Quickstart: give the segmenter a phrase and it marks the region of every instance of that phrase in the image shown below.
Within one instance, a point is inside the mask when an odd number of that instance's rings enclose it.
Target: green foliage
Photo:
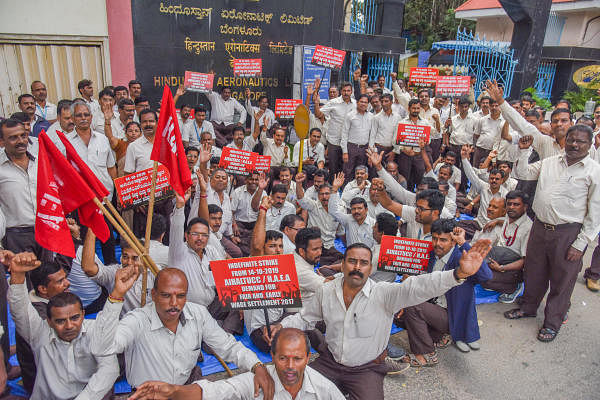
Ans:
[[[598,104],[600,101],[600,97],[596,89],[588,89],[579,87],[574,91],[564,91],[562,98],[568,100],[571,104],[571,110],[574,112],[584,112],[585,103],[590,99],[594,100]],[[596,79],[593,83],[600,81]]]
[[[527,88],[523,91],[530,93],[532,97],[535,101],[536,102],[536,106],[541,106],[544,110],[548,111],[552,109],[552,105],[550,101],[537,95],[537,91],[532,87]]]
[[[433,43],[438,41],[453,40],[456,38],[456,32],[459,26],[467,28],[467,30],[474,30],[475,26],[475,21],[459,20],[455,18],[455,8],[462,4],[465,0],[410,0],[405,4],[404,21],[404,31],[411,35],[407,46],[410,51],[425,50],[430,50]]]

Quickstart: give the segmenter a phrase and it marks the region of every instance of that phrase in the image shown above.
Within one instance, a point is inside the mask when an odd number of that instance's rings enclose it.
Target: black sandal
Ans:
[[[521,309],[517,308],[504,312],[504,317],[508,319],[514,319],[527,318],[536,317],[536,315],[525,314]]]
[[[539,341],[544,342],[550,342],[554,340],[558,333],[558,332],[550,328],[541,328],[538,333],[537,338]]]

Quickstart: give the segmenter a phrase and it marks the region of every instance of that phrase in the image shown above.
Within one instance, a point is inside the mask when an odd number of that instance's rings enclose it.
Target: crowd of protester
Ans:
[[[134,389],[131,399],[250,399],[259,394],[266,399],[383,399],[383,377],[417,367],[438,365],[438,352],[452,344],[465,353],[482,348],[475,299],[475,284],[499,293],[499,302],[519,305],[504,312],[507,319],[533,318],[548,291],[543,322],[536,339],[551,342],[567,319],[571,298],[587,247],[597,240],[600,222],[600,105],[591,117],[575,118],[568,101],[560,100],[550,112],[538,106],[529,94],[506,100],[502,87],[491,81],[477,99],[472,93],[459,97],[433,96],[431,90],[410,88],[393,72],[391,89],[382,75],[374,82],[357,70],[352,81],[329,88],[329,100],[319,99],[319,79],[307,91],[306,106],[311,109],[309,134],[302,148],[289,121],[278,120],[264,95],[254,105],[247,90],[244,105],[232,97],[230,86],[206,94],[207,104],[188,104],[185,87],[178,88],[174,100],[179,110],[179,129],[194,185],[183,195],[155,203],[148,252],[161,271],[142,275],[143,263],[134,249],[114,231],[103,244],[73,214],[67,219],[77,253],[73,259],[44,250],[35,240],[38,137],[43,131],[62,152],[61,131],[109,192],[109,199],[117,206],[114,179],[153,167],[151,155],[161,104],[150,104],[139,81],[133,80],[126,86],[106,87],[95,96],[91,80],[78,82],[79,97],[50,103],[44,82],[32,82],[31,93],[20,95],[17,112],[0,121],[0,268],[10,276],[0,282],[1,357],[0,390],[8,397],[7,380],[20,377],[32,399],[111,399],[114,382],[124,377]],[[293,253],[303,305],[301,309],[268,309],[269,330],[263,310],[231,311],[217,297],[210,262],[232,258]],[[426,273],[414,277],[376,269],[383,235],[431,241],[432,249]],[[269,172],[234,176],[218,165],[223,147],[252,151],[272,157]],[[204,353],[219,356],[250,372],[213,382],[203,379],[198,363]],[[398,123],[430,126],[430,137],[413,147],[396,144]],[[120,212],[137,238],[145,237],[147,205]],[[596,247],[584,277],[588,290],[600,290],[600,247]],[[235,338],[246,331],[256,349],[272,355],[273,365],[263,366],[256,354]],[[403,349],[389,343],[392,324],[407,330],[409,348]],[[10,347],[7,318],[12,318],[16,327],[16,350]],[[320,354],[309,365],[311,347]],[[20,366],[7,362],[15,351]]]

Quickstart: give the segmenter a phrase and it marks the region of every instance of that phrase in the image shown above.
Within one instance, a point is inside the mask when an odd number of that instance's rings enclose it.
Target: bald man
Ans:
[[[123,304],[123,300],[127,291],[115,286],[103,310],[98,314],[97,323],[102,334],[95,353],[103,355],[125,353],[127,379],[134,388],[149,380],[156,380],[178,385],[192,382],[191,376],[201,350],[201,342],[205,342],[221,357],[253,372],[256,391],[260,386],[267,395],[264,399],[271,400],[273,392],[273,380],[264,365],[260,362],[255,354],[222,329],[210,315],[205,306],[186,302],[188,290],[188,280],[181,270],[173,268],[165,268],[157,274],[151,294],[153,302],[142,308],[134,309],[118,320]]]
[[[308,366],[310,347],[308,338],[301,330],[293,328],[286,328],[279,331],[272,340],[271,352],[274,364],[267,367],[269,373],[275,382],[275,400],[286,400],[291,398],[297,400],[341,400],[346,399],[336,386],[322,375]],[[228,379],[214,382],[206,380],[197,381],[190,385],[180,386],[157,382],[145,382],[130,399],[144,399],[167,398],[179,400],[246,400],[263,399],[262,394],[254,398],[254,393],[251,374],[245,373]]]

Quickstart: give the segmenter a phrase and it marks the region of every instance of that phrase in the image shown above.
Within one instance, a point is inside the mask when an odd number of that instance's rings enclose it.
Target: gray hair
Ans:
[[[359,170],[365,170],[363,171],[368,172],[368,170],[366,166],[364,165],[359,165],[355,167],[355,172]]]
[[[92,111],[90,106],[84,100],[80,99],[75,99],[77,100],[74,100],[70,107],[71,112],[74,116],[75,112],[75,108],[78,106],[85,106],[88,110],[91,115],[92,113]]]

